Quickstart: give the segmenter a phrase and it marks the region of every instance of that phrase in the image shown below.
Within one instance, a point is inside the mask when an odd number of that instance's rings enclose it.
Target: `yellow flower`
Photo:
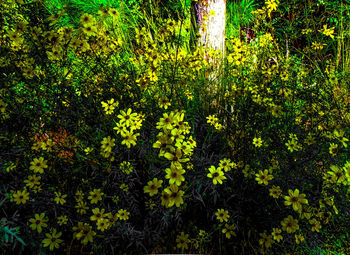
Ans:
[[[295,149],[295,151],[299,151],[301,149],[301,145],[299,144],[298,143],[297,139],[292,139],[290,140],[286,143],[285,144],[290,152],[293,152]]]
[[[125,220],[129,219],[130,212],[127,211],[123,209],[119,209],[121,210],[118,210],[117,217],[121,220]]]
[[[107,114],[112,114],[115,108],[118,107],[119,103],[118,101],[114,102],[114,98],[113,98],[109,100],[108,99],[107,103],[103,101],[101,103],[104,108],[104,110],[106,113]]]
[[[123,183],[120,185],[120,189],[126,192],[129,190],[129,186],[127,184]]]
[[[112,128],[115,130],[117,130],[117,134],[119,134],[124,135],[127,130],[126,127],[125,123],[122,123],[118,122],[117,124],[116,122],[116,127]]]
[[[337,154],[338,150],[338,144],[331,143],[329,149],[329,153],[333,156],[335,156]]]
[[[84,24],[82,28],[81,28],[83,32],[88,36],[86,37],[89,37],[97,35],[98,31],[96,30],[98,30],[96,26],[91,24]]]
[[[327,173],[332,176],[334,176],[334,180],[336,180],[336,183],[344,183],[345,186],[347,181],[346,178],[346,173],[343,172],[343,168],[342,170],[339,166],[333,165],[330,166],[330,167],[332,171],[328,171]]]
[[[83,201],[77,201],[77,205],[74,207],[77,208],[77,212],[81,214],[85,214],[87,209],[88,209],[87,203]]]
[[[288,233],[293,233],[297,230],[299,229],[298,220],[294,219],[291,215],[287,215],[289,216],[285,218],[281,221],[282,229]]]
[[[116,116],[120,119],[120,123],[125,123],[126,126],[129,127],[131,123],[132,122],[137,121],[137,113],[132,113],[132,109],[130,107],[126,112],[122,110],[119,112],[122,113]]]
[[[101,5],[99,9],[98,13],[101,18],[106,18],[106,17],[109,13],[108,9],[103,7],[103,5]]]
[[[93,24],[95,21],[95,19],[91,14],[85,13],[82,16],[81,14],[80,21],[82,25],[84,25]]]
[[[74,233],[73,234],[73,238],[81,239],[83,236],[81,243],[85,245],[89,242],[93,243],[93,236],[97,235],[96,234],[96,232],[92,231],[92,227],[87,223],[78,222],[78,226],[73,228]]]
[[[22,191],[18,191],[12,195],[14,203],[15,201],[16,203],[17,204],[25,204],[29,198],[29,194],[25,189]]]
[[[255,137],[253,140],[253,145],[255,145],[255,147],[261,147],[262,145],[262,139],[260,137],[258,138]]]
[[[173,184],[171,185],[165,189],[164,188],[164,192],[169,196],[169,201],[167,205],[169,207],[173,206],[175,203],[176,207],[180,207],[180,205],[184,203],[183,198],[184,191],[180,190],[179,189],[177,185]]]
[[[269,189],[270,193],[270,197],[271,196],[275,198],[279,198],[280,194],[281,196],[282,191],[280,187],[278,186],[273,185],[272,188]]]
[[[159,186],[160,188],[163,182],[163,180],[159,180],[156,178],[155,178],[151,181],[150,181],[147,183],[148,185],[144,187],[144,193],[149,193],[150,196],[152,196],[158,193]]]
[[[61,226],[65,224],[67,224],[68,220],[68,219],[66,215],[62,215],[58,217],[57,218],[57,223]]]
[[[113,20],[117,20],[119,16],[119,14],[117,10],[118,9],[112,8],[111,7],[108,11],[108,12],[112,18]]]
[[[114,137],[112,140],[110,136],[103,138],[103,141],[101,142],[102,146],[101,144],[101,149],[105,152],[111,152],[112,147],[115,146],[115,141]]]
[[[96,221],[106,216],[104,213],[105,211],[105,209],[101,209],[101,211],[99,208],[95,208],[93,209],[92,210],[93,214],[90,218],[91,221]]]
[[[30,218],[29,221],[31,223],[30,228],[33,230],[37,230],[39,234],[40,233],[42,232],[42,228],[47,226],[46,222],[49,220],[45,219],[45,213],[41,213],[40,215],[36,213],[34,218]]]
[[[165,110],[169,108],[167,107],[171,105],[171,104],[168,98],[166,97],[163,97],[159,98],[159,104],[160,108],[164,108]]]
[[[284,197],[286,201],[283,203],[287,206],[292,205],[294,211],[300,212],[301,214],[302,208],[302,204],[308,204],[308,200],[304,198],[307,195],[303,194],[299,194],[299,190],[297,189],[295,189],[294,193],[290,188],[289,190],[289,196],[286,196]]]
[[[261,246],[265,246],[267,248],[271,247],[271,246],[273,242],[272,235],[268,235],[265,233],[260,233],[259,235],[263,238],[259,239],[259,243]]]
[[[100,218],[99,220],[98,218],[96,225],[97,225],[97,229],[102,231],[102,232],[109,227],[109,220],[105,218]]]
[[[84,151],[87,155],[93,151],[93,148],[88,147],[84,149]]]
[[[297,244],[299,244],[305,240],[304,237],[300,234],[295,234],[295,239]]]
[[[90,196],[87,198],[91,200],[91,204],[95,204],[99,201],[102,200],[102,196],[105,194],[99,189],[95,189],[92,191],[90,191]]]
[[[41,156],[38,160],[38,158],[34,158],[34,160],[30,163],[31,165],[29,169],[34,171],[35,173],[40,172],[38,173],[42,173],[44,172],[44,168],[45,168],[49,167],[47,165],[47,160],[44,160],[43,156],[42,158]]]
[[[166,168],[165,170],[166,174],[165,178],[168,179],[169,179],[169,184],[174,184],[174,183],[178,186],[180,186],[183,181],[185,180],[182,174],[186,171],[181,168],[177,168],[174,166],[169,167],[171,168]]]
[[[84,198],[84,194],[81,190],[77,190],[75,194],[75,199],[78,201],[82,201]]]
[[[309,28],[305,29],[302,29],[302,34],[308,34],[312,32],[313,31]]]
[[[28,185],[31,189],[32,188],[36,185],[40,185],[40,182],[41,176],[31,175],[27,177],[29,178],[25,180],[24,179],[24,184],[25,182],[27,187]]]
[[[170,195],[166,192],[164,191],[166,190],[163,190],[161,196],[161,204],[166,207],[171,207],[169,206],[170,202]]]
[[[310,220],[309,219],[309,223],[312,225],[312,229],[313,233],[315,231],[320,232],[321,226],[320,222],[318,221],[314,218]]]
[[[214,214],[216,215],[218,220],[220,220],[220,222],[224,222],[223,221],[227,222],[229,217],[230,217],[227,210],[222,209],[218,209],[216,213]]]
[[[190,242],[190,240],[188,238],[189,235],[188,234],[184,234],[184,232],[181,232],[181,235],[178,235],[176,239],[177,247],[177,248],[184,249],[188,249],[188,245]]]
[[[336,27],[327,28],[327,24],[322,26],[324,27],[323,28],[319,30],[317,30],[327,36],[332,37],[330,38],[334,39],[334,28]]]
[[[222,234],[223,232],[226,236],[226,238],[230,239],[232,235],[233,236],[236,236],[235,229],[236,229],[235,225],[233,225],[225,224],[225,228],[222,229]]]
[[[62,204],[66,203],[65,197],[66,199],[67,195],[62,195],[61,192],[54,192],[56,196],[54,200],[57,204],[59,204],[64,205]]]
[[[126,131],[123,132],[125,133],[121,133],[121,134],[123,138],[123,140],[121,144],[123,145],[124,144],[129,148],[130,148],[132,144],[134,146],[136,145],[137,137],[137,136],[141,135],[139,133],[135,133],[135,134],[132,132],[126,130]]]
[[[215,129],[220,130],[222,130],[223,126],[221,125],[223,124],[217,123],[214,124]]]
[[[255,174],[256,176],[255,180],[259,182],[257,183],[260,184],[268,185],[268,181],[272,180],[273,178],[273,176],[268,174],[268,170],[266,168],[263,173],[261,169],[258,174]]]
[[[313,137],[311,133],[308,133],[307,138],[303,141],[307,144],[310,145],[315,143],[316,142],[315,137]]]
[[[234,166],[234,163],[230,161],[232,160],[225,158],[221,160],[220,159],[219,168],[220,166],[222,170],[223,169],[226,172],[230,171],[232,169],[230,168]]]
[[[159,119],[161,120],[155,124],[157,124],[156,128],[159,129],[164,129],[164,130],[168,129],[172,129],[174,119],[174,112],[169,113],[171,114],[165,113],[163,113],[163,117]]]
[[[311,47],[315,50],[322,50],[324,46],[328,45],[323,43],[317,42],[312,42],[312,46]]]
[[[57,230],[54,227],[53,230],[52,229],[51,233],[45,233],[46,237],[42,242],[44,247],[50,246],[49,247],[51,252],[54,248],[59,248],[59,244],[63,242],[64,241],[58,238],[62,235],[62,232],[56,233]]]
[[[343,169],[345,171],[345,175],[347,179],[349,184],[350,184],[350,161],[347,161],[344,166]]]
[[[279,242],[283,239],[283,236],[281,234],[282,230],[278,228],[273,228],[273,230],[272,235],[274,240],[278,240],[276,241]]]
[[[272,11],[277,10],[277,5],[278,7],[279,1],[277,0],[265,0],[265,4],[268,10],[269,16],[270,17]]]
[[[171,165],[172,165],[178,168],[181,168],[181,163],[184,163],[190,160],[187,158],[182,158],[182,150],[178,148],[177,148],[173,150],[172,150],[171,154],[170,152],[165,153],[164,156],[166,158],[170,161],[171,161]]]
[[[207,119],[207,123],[212,124],[210,125],[214,125],[218,120],[218,118],[214,115],[208,115],[210,116],[206,117]]]
[[[228,179],[224,176],[224,172],[221,169],[221,167],[215,168],[215,166],[212,166],[208,169],[210,173],[207,174],[207,178],[208,177],[213,179],[213,184],[216,185],[217,185],[217,183],[223,184],[222,180]]]

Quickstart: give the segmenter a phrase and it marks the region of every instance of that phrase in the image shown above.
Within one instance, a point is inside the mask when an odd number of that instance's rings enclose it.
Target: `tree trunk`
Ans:
[[[198,46],[202,46],[205,47],[206,53],[205,58],[209,63],[213,63],[214,67],[214,71],[207,74],[208,78],[213,81],[214,86],[218,86],[218,70],[221,63],[222,65],[225,54],[225,29],[226,7],[226,0],[198,0],[194,7],[197,25],[199,28],[200,37],[198,41]],[[218,51],[220,55],[217,57],[210,57],[208,54],[209,50],[213,48]],[[215,93],[218,90],[215,87],[210,90]]]

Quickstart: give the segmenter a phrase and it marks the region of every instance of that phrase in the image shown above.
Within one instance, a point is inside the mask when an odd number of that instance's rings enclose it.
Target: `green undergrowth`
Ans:
[[[192,23],[194,1],[1,1],[0,60],[0,123],[0,160],[1,250],[3,254],[138,254],[176,253],[197,254],[346,254],[349,250],[349,209],[350,161],[349,157],[350,117],[349,80],[349,5],[344,1],[269,1],[258,3],[252,1],[228,2],[226,53],[223,63],[218,63],[218,51],[196,47],[196,28]]]

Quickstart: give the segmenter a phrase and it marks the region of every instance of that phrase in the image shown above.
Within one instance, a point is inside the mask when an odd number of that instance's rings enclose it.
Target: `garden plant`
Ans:
[[[54,0],[0,0],[0,250],[2,254],[298,254],[350,254],[350,20],[350,2],[343,0],[305,0],[227,1],[226,52],[223,63],[210,62],[205,56],[215,57],[218,53],[214,49],[199,47],[196,42],[199,36],[191,7],[195,1],[185,0],[110,1]]]

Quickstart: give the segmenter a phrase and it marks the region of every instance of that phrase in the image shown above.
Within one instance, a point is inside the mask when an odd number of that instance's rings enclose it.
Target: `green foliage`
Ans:
[[[8,247],[9,244],[16,244],[16,242],[18,242],[22,244],[24,246],[26,246],[26,243],[18,236],[19,230],[19,228],[17,227],[11,227],[8,225],[12,223],[10,222],[6,222],[6,219],[2,218],[1,220],[0,231],[0,237],[1,235],[0,244],[0,248],[1,246],[4,250],[5,247]]]
[[[253,20],[253,16],[252,11],[256,10],[258,4],[253,0],[245,0],[239,1],[235,0],[227,1],[226,22],[226,33],[227,37],[233,36],[234,37],[241,37],[241,29],[247,28],[251,26]]]
[[[8,0],[0,7],[7,26],[1,29],[0,62],[0,103],[1,159],[4,163],[0,178],[5,187],[0,194],[6,198],[0,204],[5,215],[17,215],[10,224],[21,226],[21,239],[17,228],[1,225],[2,241],[21,242],[25,247],[15,247],[14,252],[26,254],[44,252],[80,254],[89,251],[101,254],[122,253],[138,254],[179,252],[207,254],[286,254],[294,251],[308,253],[318,250],[340,253],[348,248],[350,164],[349,160],[350,116],[349,88],[346,77],[347,55],[347,5],[333,1],[324,6],[318,1],[281,1],[275,7],[270,0],[259,7],[254,1],[228,2],[227,56],[214,76],[216,65],[206,60],[204,50],[191,41],[190,1],[169,1],[132,1],[96,2],[76,1],[17,3]],[[238,31],[246,27],[254,28],[255,38],[249,41],[243,39]],[[90,14],[96,21],[80,21],[83,14]],[[64,15],[55,22],[55,13],[64,10]],[[276,238],[277,229],[281,230],[282,242]],[[209,56],[214,56],[216,52],[206,49]],[[43,247],[49,242],[58,242],[50,247]],[[315,42],[323,43],[325,47],[315,46]],[[304,28],[314,28],[306,34]],[[101,10],[109,12],[105,16],[101,14]],[[270,9],[260,9],[269,4]],[[50,235],[58,235],[49,241]]]

